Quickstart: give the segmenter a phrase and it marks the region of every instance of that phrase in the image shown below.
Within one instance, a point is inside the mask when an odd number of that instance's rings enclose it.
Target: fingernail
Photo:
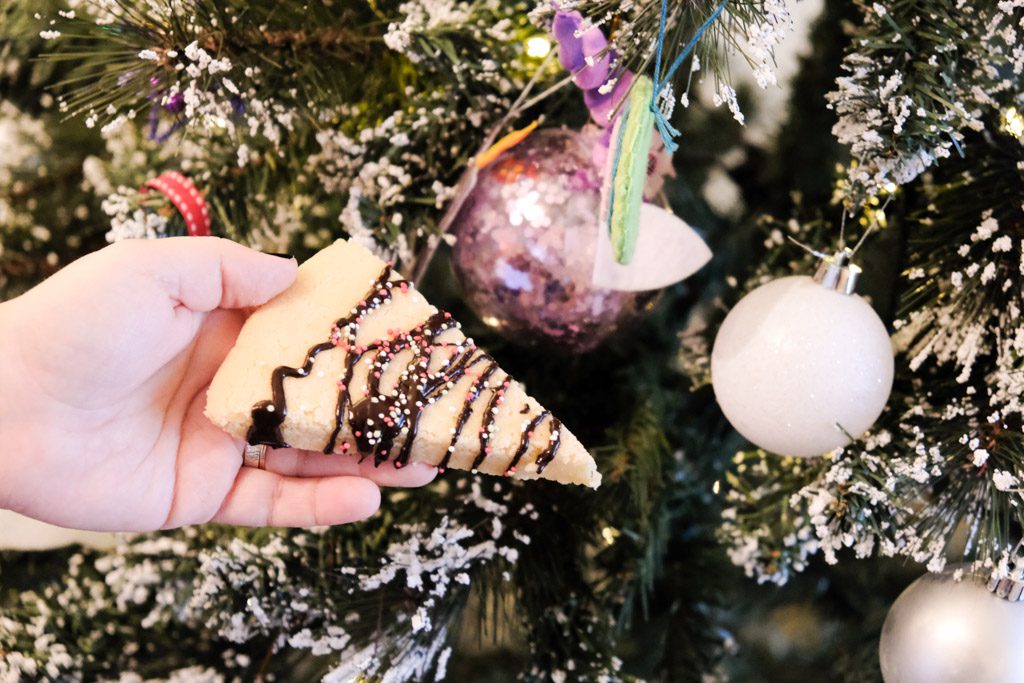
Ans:
[[[268,255],[274,256],[285,259],[295,259],[294,255],[286,253],[268,252],[262,252]]]

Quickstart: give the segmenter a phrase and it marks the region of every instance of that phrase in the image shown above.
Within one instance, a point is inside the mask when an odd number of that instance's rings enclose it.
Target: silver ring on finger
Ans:
[[[246,444],[243,451],[242,457],[243,461],[242,466],[266,470],[266,458],[268,446],[264,444],[254,445]]]

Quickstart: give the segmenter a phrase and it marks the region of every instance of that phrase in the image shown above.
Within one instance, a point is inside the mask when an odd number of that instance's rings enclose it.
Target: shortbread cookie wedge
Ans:
[[[449,314],[437,310],[408,282],[365,248],[341,239],[303,263],[293,286],[251,314],[209,388],[205,415],[228,432],[251,443],[337,453],[358,453],[380,464],[391,461],[400,466],[412,462],[526,479],[540,478],[597,488],[601,480],[594,460],[573,435],[464,334]]]

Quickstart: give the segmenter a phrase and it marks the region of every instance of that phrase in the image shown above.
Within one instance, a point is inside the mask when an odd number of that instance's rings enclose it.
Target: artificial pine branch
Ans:
[[[982,130],[987,113],[1011,102],[1019,90],[1017,79],[1024,65],[1018,49],[1022,8],[993,0],[955,7],[943,2],[913,2],[894,0],[882,2],[857,2],[865,18],[848,47],[843,67],[846,74],[837,80],[838,89],[828,97],[840,119],[833,131],[840,142],[848,145],[860,165],[850,167],[850,184],[844,189],[844,200],[851,210],[893,183],[901,185],[912,181],[937,160],[970,152],[964,139],[968,132]]]
[[[202,189],[213,209],[215,232],[268,249],[307,253],[343,234],[390,251],[389,257],[410,269],[415,255],[436,245],[436,214],[489,122],[497,120],[508,105],[507,95],[538,69],[523,54],[517,38],[533,32],[513,6],[474,4],[463,14],[438,23],[412,9],[403,21],[394,3],[337,8],[322,3],[291,5],[205,0],[196,6],[156,5],[139,8],[116,3],[45,22],[48,36],[58,34],[50,60],[57,65],[75,61],[76,68],[57,85],[65,112],[83,115],[89,125],[102,125],[108,140],[146,117],[143,163],[111,165],[107,175],[126,177],[116,181],[115,237],[153,230],[133,217],[137,208],[173,221],[174,210],[167,205],[146,207],[136,187],[160,170],[182,170]],[[156,221],[158,233],[172,234],[181,227]],[[285,218],[269,210],[287,205],[286,196],[295,198]],[[438,139],[462,140],[444,149],[429,144]],[[393,175],[387,186],[376,184],[376,174]],[[295,244],[302,225],[317,226]]]

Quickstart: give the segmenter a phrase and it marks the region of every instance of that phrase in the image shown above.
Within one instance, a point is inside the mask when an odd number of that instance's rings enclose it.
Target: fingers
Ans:
[[[118,248],[121,253],[129,252],[128,257],[135,265],[156,278],[174,300],[192,311],[203,312],[219,308],[242,308],[256,306],[264,303],[285,289],[294,281],[297,270],[297,261],[258,252],[226,239],[211,237],[177,237],[158,240],[130,240],[119,243],[108,249]]]
[[[374,483],[361,477],[343,476],[305,479],[285,476],[273,472],[250,468],[242,468],[221,507],[211,521],[242,526],[274,526],[303,527],[349,523],[370,517],[380,506],[380,491]]]
[[[267,452],[266,466],[268,470],[280,474],[293,477],[358,476],[371,480],[380,486],[417,487],[422,486],[432,481],[436,475],[436,468],[420,463],[412,463],[397,469],[390,460],[375,467],[372,456],[361,461],[357,455],[326,454],[295,449],[272,449]]]
[[[203,415],[204,392],[200,391],[189,406],[182,422],[171,504],[162,527],[169,528],[212,521],[243,525],[309,526],[344,523],[366,518],[376,511],[380,503],[379,486],[420,486],[434,478],[434,468],[423,465],[410,465],[397,470],[389,462],[376,469],[369,460],[361,464],[353,457],[284,449],[268,451],[267,471],[242,466],[243,442],[222,431]]]

